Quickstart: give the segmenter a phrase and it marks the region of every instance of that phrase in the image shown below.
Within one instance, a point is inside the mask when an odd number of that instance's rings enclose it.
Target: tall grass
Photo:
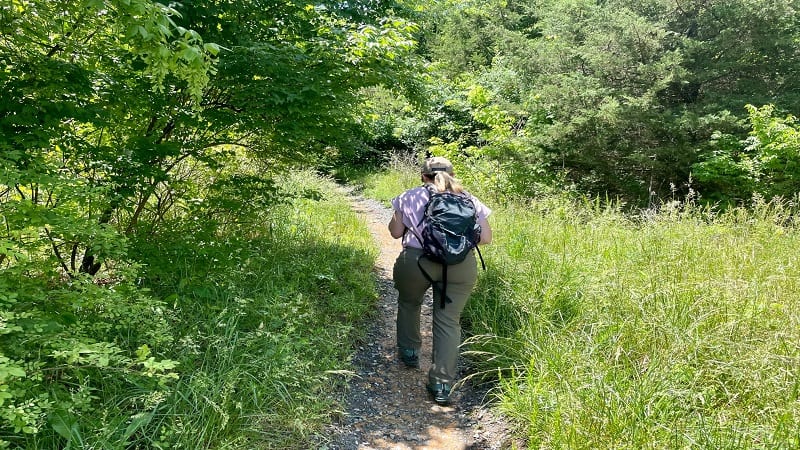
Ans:
[[[332,183],[306,173],[288,177],[284,189],[305,194],[263,215],[261,221],[213,237],[189,236],[178,231],[171,239],[162,238],[156,247],[140,249],[159,254],[145,275],[151,289],[167,298],[174,309],[176,342],[170,357],[181,362],[181,376],[170,397],[140,400],[152,402],[151,415],[139,438],[145,448],[283,449],[308,447],[310,437],[338,415],[339,393],[346,376],[352,343],[360,337],[359,325],[371,312],[376,296],[371,270],[377,252],[364,223],[353,213],[345,197],[336,191]]]
[[[383,171],[377,174],[374,172],[362,174],[359,176],[348,179],[348,183],[358,186],[366,196],[379,200],[389,206],[389,201],[404,190],[417,185],[421,185],[420,172],[420,164],[413,155],[406,155],[400,156],[394,155],[390,160],[383,170]]]
[[[583,448],[790,448],[798,446],[800,411],[797,376],[800,369],[800,311],[797,297],[800,269],[795,252],[800,240],[796,231],[776,224],[784,221],[780,209],[763,205],[753,212],[738,210],[713,218],[703,211],[664,211],[639,222],[597,205],[560,202],[497,211],[495,218],[497,244],[487,252],[494,269],[481,282],[468,314],[475,334],[471,348],[493,358],[483,369],[500,371],[502,379],[501,407],[517,420],[534,447]]]
[[[513,421],[519,434],[528,440],[531,448],[618,449],[729,448],[800,449],[800,264],[797,257],[800,235],[792,225],[791,214],[782,204],[755,204],[751,210],[738,209],[722,214],[685,205],[667,204],[660,211],[633,217],[606,203],[552,198],[525,204],[495,204],[492,219],[496,242],[482,249],[488,265],[465,312],[464,325],[469,328],[465,350],[480,373],[498,380],[498,405]]]

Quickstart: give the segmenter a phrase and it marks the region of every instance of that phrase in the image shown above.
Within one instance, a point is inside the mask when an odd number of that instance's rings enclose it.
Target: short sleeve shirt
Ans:
[[[408,190],[399,195],[391,200],[394,210],[401,213],[403,223],[409,231],[403,235],[402,241],[403,247],[423,248],[417,237],[422,234],[418,226],[422,219],[425,207],[430,197],[430,192],[423,186],[419,186]],[[466,195],[473,201],[476,208],[476,212],[479,220],[487,218],[493,211],[474,196],[465,191],[462,193]]]

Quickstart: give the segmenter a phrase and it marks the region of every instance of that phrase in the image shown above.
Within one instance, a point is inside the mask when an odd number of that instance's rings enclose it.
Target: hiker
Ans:
[[[394,265],[393,271],[394,285],[398,292],[397,331],[398,356],[407,367],[419,368],[419,354],[421,346],[420,321],[421,306],[427,289],[433,285],[435,300],[441,297],[442,265],[423,257],[420,226],[432,189],[438,192],[449,192],[465,196],[471,199],[477,213],[477,222],[481,228],[478,243],[482,245],[491,243],[492,233],[487,218],[492,211],[478,199],[465,191],[455,176],[451,162],[444,157],[431,157],[423,163],[421,171],[422,186],[410,189],[391,200],[395,212],[388,225],[391,236],[396,239],[402,238],[403,248]],[[432,363],[428,375],[427,390],[438,404],[449,404],[450,392],[457,377],[457,364],[461,339],[460,317],[477,279],[477,262],[474,250],[469,252],[464,262],[446,267],[446,304],[442,297],[442,308],[434,300],[433,323]]]

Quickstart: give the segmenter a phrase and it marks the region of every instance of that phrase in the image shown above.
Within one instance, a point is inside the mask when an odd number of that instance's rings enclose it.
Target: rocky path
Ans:
[[[375,201],[351,195],[354,210],[363,216],[381,250],[375,268],[379,277],[380,297],[376,321],[367,332],[367,337],[358,348],[353,360],[356,373],[349,382],[346,411],[340,422],[321,437],[319,448],[330,450],[409,450],[468,449],[481,450],[521,448],[510,444],[502,421],[482,405],[486,396],[485,389],[467,382],[452,393],[453,403],[447,407],[439,406],[428,397],[425,386],[431,355],[431,305],[430,291],[423,307],[422,327],[423,331],[423,345],[419,369],[410,369],[399,363],[396,355],[395,338],[395,319],[397,295],[391,280],[394,260],[401,249],[399,241],[391,238],[386,227],[392,211]]]

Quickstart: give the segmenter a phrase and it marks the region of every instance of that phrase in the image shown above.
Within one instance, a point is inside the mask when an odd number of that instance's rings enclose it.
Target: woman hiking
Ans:
[[[405,191],[391,201],[394,213],[388,225],[391,236],[396,239],[402,239],[403,248],[394,265],[393,271],[394,285],[398,292],[397,331],[397,345],[400,359],[408,367],[418,368],[421,343],[420,322],[421,307],[426,290],[433,285],[435,300],[442,296],[443,266],[423,256],[420,224],[432,192],[446,192],[467,197],[474,205],[480,230],[479,245],[489,244],[492,239],[492,231],[487,220],[492,211],[477,198],[467,192],[456,178],[451,162],[442,156],[425,159],[421,169],[421,180],[423,185]],[[477,279],[477,262],[473,249],[463,262],[446,266],[446,304],[442,299],[442,307],[433,307],[433,321],[432,364],[428,373],[427,389],[437,404],[444,405],[449,404],[451,389],[457,379],[457,364],[461,339],[460,317]]]

